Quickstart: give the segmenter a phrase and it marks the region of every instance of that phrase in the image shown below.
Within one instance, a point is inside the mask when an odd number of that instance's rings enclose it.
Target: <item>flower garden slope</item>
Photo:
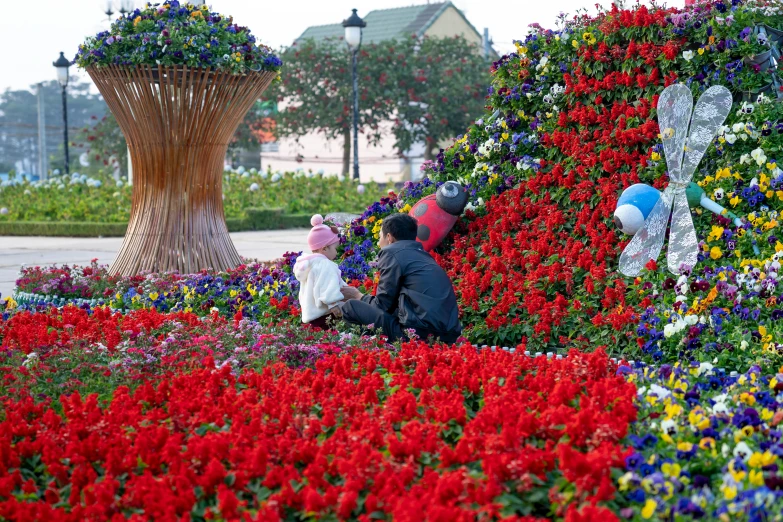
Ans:
[[[777,296],[758,282],[777,272],[771,258],[776,251],[779,174],[773,156],[779,148],[779,104],[737,103],[740,113],[731,115],[696,178],[714,199],[723,193],[732,211],[756,220],[759,231],[751,234],[722,225],[719,219],[695,211],[696,228],[707,249],[695,272],[677,285],[690,293],[674,294],[665,274],[656,268],[635,281],[620,277],[615,268],[624,240],[614,229],[610,219],[620,190],[642,180],[662,188],[666,181],[660,155],[655,108],[657,94],[669,83],[683,80],[697,93],[713,83],[726,84],[739,97],[771,78],[771,73],[746,65],[744,58],[765,48],[752,28],[761,23],[781,26],[780,2],[706,2],[693,9],[613,9],[594,18],[578,17],[559,31],[536,30],[518,45],[518,50],[495,63],[487,114],[429,166],[430,179],[405,188],[399,198],[392,196],[372,205],[351,227],[343,250],[342,270],[350,280],[372,276],[372,244],[384,216],[407,208],[448,178],[464,182],[471,192],[471,208],[437,258],[455,280],[468,333],[474,341],[492,344],[601,345],[655,359],[693,357],[704,361],[724,354],[723,367],[745,370],[749,362],[775,363],[758,349],[777,351],[776,335]],[[726,336],[724,309],[731,311],[734,334]],[[760,259],[751,255],[753,238],[763,246]],[[697,323],[681,329],[686,315],[698,315]],[[675,325],[679,335],[663,336],[666,324]],[[707,336],[695,334],[714,325],[723,328]],[[727,253],[737,260],[728,271],[719,269],[728,262]],[[674,307],[677,295],[686,295],[689,302]],[[713,225],[723,228],[719,239]]]
[[[501,344],[531,341],[561,345],[581,336],[622,348],[635,338],[632,328],[655,294],[627,294],[628,281],[615,272],[622,243],[610,220],[620,190],[640,180],[665,185],[664,167],[657,148],[658,132],[654,109],[660,89],[674,81],[685,81],[697,93],[713,83],[727,84],[739,97],[745,88],[772,77],[743,65],[743,55],[760,51],[762,43],[744,27],[763,22],[781,26],[780,3],[763,9],[754,3],[733,2],[734,8],[715,1],[686,12],[656,9],[612,10],[593,19],[579,18],[558,32],[538,30],[518,45],[518,51],[495,63],[488,115],[439,156],[431,171],[435,180],[456,179],[469,183],[475,197],[488,202],[468,225],[468,232],[454,234],[454,243],[438,258],[457,282],[465,323],[472,325],[471,336],[478,341]],[[759,145],[773,154],[778,134],[746,134],[758,144],[740,140],[742,147],[733,149],[721,135],[696,179],[703,182],[720,167],[744,162],[738,174],[747,187],[760,173],[744,159]],[[757,129],[774,127],[778,104],[761,104],[768,120],[752,121]],[[697,232],[705,237],[710,230],[710,215],[697,216]],[[727,125],[732,127],[749,118],[743,111],[731,115]],[[691,46],[701,49],[697,59],[685,59],[682,52]],[[698,266],[717,265],[709,255]],[[727,15],[733,16],[733,24],[724,23]],[[752,256],[745,249],[739,256]]]

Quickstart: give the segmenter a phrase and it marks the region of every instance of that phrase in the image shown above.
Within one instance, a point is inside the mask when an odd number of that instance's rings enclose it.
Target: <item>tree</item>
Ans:
[[[477,45],[470,43],[461,36],[446,38],[434,38],[426,37],[416,42],[407,67],[398,70],[398,87],[395,102],[397,118],[394,127],[397,148],[402,151],[408,150],[414,142],[425,141],[425,159],[430,160],[442,140],[463,133],[475,119],[483,113],[485,88],[490,82],[489,62],[481,54]]]
[[[37,163],[38,149],[38,109],[37,88],[30,90],[7,90],[0,95],[0,156],[5,163],[12,164],[22,163],[23,170],[33,171]],[[99,95],[90,93],[89,84],[84,82],[74,82],[68,85],[68,115],[69,131],[72,141],[78,145],[78,134],[76,130],[93,123],[107,112],[106,104]],[[43,91],[47,139],[46,144],[46,153],[49,157],[56,156],[53,166],[61,166],[63,157],[62,140],[63,126],[61,88],[55,80],[43,83]]]
[[[100,162],[108,167],[113,157],[120,167],[121,171],[125,172],[127,163],[127,146],[125,138],[113,114],[108,113],[96,123],[98,124],[85,126],[78,134],[77,141],[87,147],[90,162]]]
[[[433,150],[442,139],[461,133],[483,111],[483,91],[490,81],[488,61],[482,57],[479,48],[460,36],[452,38],[409,38],[362,45],[358,63],[360,98],[359,127],[371,144],[377,144],[382,136],[384,122],[390,123],[395,140],[395,147],[401,155],[416,142],[426,142],[425,155],[430,160]],[[327,140],[343,139],[343,173],[348,174],[351,154],[352,94],[350,55],[342,38],[317,41],[309,40],[283,51],[282,82],[267,91],[270,98],[284,105],[275,118],[277,136],[298,138],[312,132],[322,133]]]
[[[280,103],[280,110],[274,118],[276,135],[282,137],[300,137],[312,132],[322,133],[327,140],[343,139],[343,174],[347,174],[350,162],[352,115],[352,91],[351,56],[343,39],[328,39],[319,42],[309,40],[286,49],[282,54],[283,64],[282,81],[271,87],[266,98]],[[357,66],[359,81],[359,127],[370,143],[379,143],[381,136],[381,123],[390,119],[394,109],[395,86],[391,83],[389,72],[397,66],[400,57],[397,42],[389,41],[376,44],[366,44],[361,47]]]

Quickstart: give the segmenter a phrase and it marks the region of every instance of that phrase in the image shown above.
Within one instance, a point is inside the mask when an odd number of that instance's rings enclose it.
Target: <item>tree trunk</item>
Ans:
[[[433,150],[439,141],[429,137],[425,139],[425,143],[424,160],[427,161],[431,161],[433,158]]]
[[[343,133],[344,137],[343,152],[343,158],[342,175],[347,177],[349,174],[351,154],[351,138],[350,129],[346,127]]]

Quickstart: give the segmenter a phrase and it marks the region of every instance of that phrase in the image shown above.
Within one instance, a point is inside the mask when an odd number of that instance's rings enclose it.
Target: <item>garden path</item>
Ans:
[[[21,265],[79,264],[84,265],[89,264],[91,259],[97,258],[100,264],[107,264],[113,262],[122,242],[122,238],[25,237],[7,236],[0,236],[0,296],[5,297],[11,295]],[[272,260],[280,257],[287,251],[301,251],[307,248],[307,235],[310,229],[243,232],[232,233],[231,237],[240,255],[246,258],[262,260]]]

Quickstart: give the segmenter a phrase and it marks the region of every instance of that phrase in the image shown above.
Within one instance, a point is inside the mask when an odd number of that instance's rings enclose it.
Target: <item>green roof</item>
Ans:
[[[370,11],[364,18],[367,25],[363,30],[362,42],[367,43],[373,43],[414,34],[421,37],[430,26],[448,7],[454,5],[450,2],[436,3]],[[320,40],[332,37],[340,37],[344,35],[344,29],[340,23],[308,27],[296,41],[299,42],[306,39]]]

